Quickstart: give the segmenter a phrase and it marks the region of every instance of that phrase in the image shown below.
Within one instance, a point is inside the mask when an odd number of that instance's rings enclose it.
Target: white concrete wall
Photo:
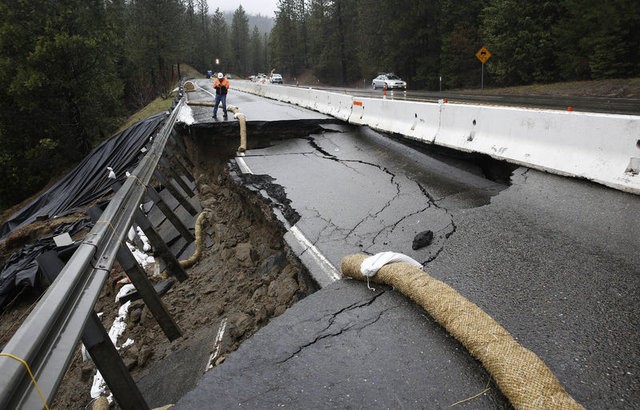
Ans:
[[[366,125],[378,130],[400,134],[413,139],[468,152],[484,153],[498,159],[562,175],[583,178],[620,190],[640,194],[640,116],[590,113],[460,104],[427,103],[371,98],[364,98],[301,87],[293,87],[237,81],[234,88],[261,96],[287,102],[318,111],[356,125]]]
[[[313,103],[308,108],[312,109],[327,115],[330,115],[344,121],[348,121],[352,110],[353,98],[351,95],[334,93],[318,90],[313,90],[310,97],[313,99]]]
[[[348,121],[354,124],[367,125],[375,129],[400,134],[415,139],[431,143],[437,135],[440,119],[441,104],[389,100],[372,98],[361,98],[355,97],[352,114]]]

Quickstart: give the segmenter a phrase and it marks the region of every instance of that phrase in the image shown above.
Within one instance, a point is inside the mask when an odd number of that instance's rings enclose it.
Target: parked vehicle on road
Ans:
[[[274,73],[274,74],[271,75],[270,82],[273,84],[283,84],[283,77],[279,74]]]
[[[270,78],[266,76],[266,75],[262,73],[258,73],[257,75],[251,75],[249,78],[251,81],[261,83],[263,84],[270,80]]]
[[[381,74],[372,80],[372,86],[374,89],[387,87],[385,88],[389,89],[401,89],[406,90],[407,86],[406,82],[396,75],[392,73],[387,73],[385,74]]]

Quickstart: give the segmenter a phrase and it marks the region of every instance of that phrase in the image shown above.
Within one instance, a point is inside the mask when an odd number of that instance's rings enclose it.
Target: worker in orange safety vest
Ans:
[[[214,108],[213,113],[213,118],[217,118],[217,112],[219,104],[222,103],[223,115],[224,120],[228,119],[227,114],[226,97],[230,86],[229,82],[222,72],[219,72],[213,84],[213,88],[215,89],[216,93]]]

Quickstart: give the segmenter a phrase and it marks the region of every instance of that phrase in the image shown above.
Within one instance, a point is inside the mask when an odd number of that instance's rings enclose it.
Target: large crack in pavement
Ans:
[[[308,217],[317,219],[321,221],[325,224],[323,228],[312,238],[308,238],[312,244],[312,245],[316,246],[322,237],[331,236],[335,232],[339,232],[347,230],[336,225],[331,219],[324,218],[321,213],[317,209],[305,207],[303,213]],[[310,216],[309,213],[316,214]],[[305,250],[303,253],[307,251]]]
[[[326,151],[316,143],[314,135],[310,135],[305,138],[314,150],[320,153],[324,158],[336,161],[340,160],[335,156]]]
[[[393,202],[400,196],[401,192],[400,184],[396,180],[396,175],[389,171],[386,167],[382,167],[378,165],[364,162],[363,161],[345,160],[343,161],[348,162],[355,162],[367,165],[373,166],[381,170],[385,173],[391,176],[389,183],[395,186],[396,191],[395,195],[384,204],[379,210],[374,213],[370,213],[353,227],[347,234],[346,237],[350,236],[354,232],[358,229],[359,226],[363,224],[367,221],[376,219],[380,214],[390,207]]]
[[[326,327],[317,331],[312,340],[299,346],[296,350],[285,358],[277,361],[277,364],[283,364],[297,356],[304,350],[312,346],[325,339],[339,336],[346,332],[354,330],[361,330],[377,322],[382,316],[386,312],[396,307],[387,308],[374,312],[363,309],[373,305],[376,300],[387,291],[382,290],[375,293],[369,300],[363,301],[359,301],[330,314],[322,317],[319,321],[327,321]],[[365,319],[358,321],[353,320],[351,314],[358,309],[362,309],[367,313],[373,313],[373,315]],[[341,323],[342,316],[346,316],[345,321]]]
[[[348,242],[356,241],[364,253],[371,253],[388,244],[390,235],[405,222],[424,214],[431,208],[438,212],[442,212],[448,220],[448,224],[440,229],[432,229],[441,240],[436,239],[433,244],[438,247],[435,251],[431,248],[423,264],[429,263],[435,260],[444,248],[444,241],[450,237],[457,229],[453,216],[449,210],[438,203],[447,197],[435,199],[425,187],[418,182],[407,178],[408,182],[415,183],[422,194],[427,200],[426,206],[403,215],[396,219],[385,223],[383,218],[379,218],[383,213],[393,207],[393,203],[403,195],[403,184],[398,180],[398,176],[385,166],[361,160],[340,158],[324,149],[316,140],[316,136],[310,135],[305,138],[313,149],[316,156],[342,165],[359,175],[363,174],[356,168],[348,164],[360,164],[377,169],[390,176],[389,183],[395,187],[395,194],[380,207],[372,210],[349,229],[336,227],[331,221],[321,217],[317,210],[311,210],[328,225],[319,232],[313,242],[315,246],[322,238],[325,232],[329,229],[332,234],[340,230],[344,240]],[[360,227],[375,221],[384,223],[376,232],[368,232],[364,235],[357,232]],[[308,152],[301,155],[310,155]]]
[[[428,200],[429,204],[433,206],[438,209],[443,210],[450,219],[450,222],[448,226],[439,231],[434,233],[439,233],[445,229],[450,228],[444,235],[444,240],[448,239],[457,231],[457,227],[455,223],[454,218],[451,212],[447,209],[438,204],[438,202],[446,198],[435,199],[428,191],[424,186],[419,183],[416,183],[423,194]],[[444,249],[444,242],[443,240],[436,252],[429,257],[423,264],[424,266],[434,261],[441,253]]]
[[[382,161],[378,162],[360,158],[338,143],[342,139],[332,139],[333,132],[320,132],[297,137],[304,143],[296,145],[297,152],[287,154],[329,161],[347,169],[345,175],[352,175],[350,179],[356,183],[364,179],[369,181],[374,180],[379,186],[368,184],[371,188],[371,199],[360,207],[360,214],[351,211],[350,219],[343,218],[339,220],[324,212],[321,204],[290,204],[284,188],[272,183],[274,179],[261,181],[257,184],[277,199],[272,205],[278,208],[285,213],[292,226],[299,220],[298,214],[309,222],[306,226],[316,226],[305,232],[311,244],[321,247],[341,242],[354,247],[364,253],[371,254],[387,250],[392,247],[399,251],[410,247],[415,235],[428,230],[434,232],[433,242],[419,252],[408,251],[412,257],[426,265],[436,260],[444,250],[447,241],[457,230],[454,213],[445,204],[451,203],[456,207],[456,196],[462,193],[456,190],[439,198],[430,192],[431,188],[418,178],[396,172]],[[327,144],[335,144],[335,153],[332,148],[327,148]]]
[[[378,238],[386,231],[394,231],[400,224],[406,220],[424,212],[429,209],[431,205],[419,210],[403,216],[399,220],[395,221],[392,225],[386,226],[377,233],[374,237],[372,241],[376,245]]]

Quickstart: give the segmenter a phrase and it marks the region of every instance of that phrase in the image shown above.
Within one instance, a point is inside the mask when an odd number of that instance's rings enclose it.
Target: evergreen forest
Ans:
[[[229,21],[220,9],[210,10],[205,0],[0,0],[0,210],[14,205],[46,185],[51,179],[79,161],[96,145],[112,134],[127,116],[159,96],[167,97],[183,74],[185,63],[202,73],[210,69],[242,76],[275,70],[291,79],[308,72],[324,83],[334,85],[367,85],[377,73],[393,71],[409,82],[409,88],[436,89],[441,85],[444,89],[478,87],[480,66],[475,54],[483,45],[493,54],[485,66],[486,84],[503,86],[578,80],[637,77],[640,72],[640,2],[636,0],[567,0],[545,1],[503,0],[384,0],[279,0],[273,29],[268,33],[249,23],[250,17],[240,5]]]
[[[347,85],[370,84],[372,78],[380,72],[395,72],[408,82],[411,88],[438,90],[441,76],[443,88],[479,87],[481,64],[474,54],[484,45],[492,54],[485,67],[492,86],[505,86],[566,81],[632,77],[640,74],[640,1],[634,0],[552,0],[529,1],[523,0],[386,0],[280,0],[276,14],[276,23],[270,36],[271,64],[292,77],[310,68],[323,82]]]

